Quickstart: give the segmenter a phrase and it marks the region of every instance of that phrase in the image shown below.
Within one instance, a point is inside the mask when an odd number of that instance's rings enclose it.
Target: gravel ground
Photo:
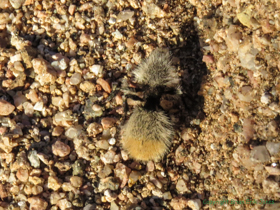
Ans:
[[[134,0],[59,0],[0,0],[0,129],[0,209],[65,210],[118,209],[272,209],[280,209],[280,145],[279,134],[280,54],[280,0],[246,0],[176,0],[172,1]],[[120,145],[120,129],[125,117],[121,87],[122,80],[131,78],[131,72],[155,47],[168,47],[173,55],[173,62],[181,79],[183,108],[168,98],[172,105],[168,112],[176,126],[176,135],[168,154],[159,162],[140,163],[132,160]],[[128,117],[137,102],[130,99]]]

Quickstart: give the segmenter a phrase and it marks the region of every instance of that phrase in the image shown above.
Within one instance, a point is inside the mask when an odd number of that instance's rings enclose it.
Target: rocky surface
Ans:
[[[0,199],[0,209],[35,210],[49,209],[53,210],[132,209],[279,209],[280,201],[279,167],[280,147],[279,132],[280,52],[280,3],[276,0],[245,1],[241,0],[177,0],[173,1],[133,0],[54,1],[42,0],[0,0],[0,7]],[[173,63],[181,79],[182,94],[180,103],[168,96],[163,97],[160,106],[169,113],[176,126],[176,134],[169,152],[160,162],[139,163],[130,159],[126,151],[122,150],[120,143],[121,122],[127,118],[136,104],[133,100],[128,101],[128,113],[124,112],[121,82],[132,77],[131,72],[155,47],[168,47],[173,55]]]

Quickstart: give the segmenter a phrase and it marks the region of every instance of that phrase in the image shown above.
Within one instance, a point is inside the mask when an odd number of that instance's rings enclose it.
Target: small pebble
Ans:
[[[147,171],[154,171],[155,167],[154,162],[152,161],[148,161],[146,168]]]
[[[57,126],[53,129],[52,134],[52,136],[60,136],[64,131],[63,127]]]
[[[49,176],[48,179],[48,185],[47,185],[49,189],[51,189],[55,191],[59,190],[62,185],[62,184],[58,178],[53,176]]]
[[[109,144],[107,140],[99,140],[101,141],[97,141],[96,146],[96,147],[101,149],[108,150],[109,148]]]
[[[103,110],[101,109],[103,108],[99,105],[95,104],[92,106],[92,110],[96,112]]]
[[[103,130],[102,125],[99,124],[95,122],[94,122],[90,124],[89,125],[87,129],[88,135],[91,136],[95,137],[96,135],[102,133]]]
[[[28,155],[28,158],[31,164],[31,166],[36,167],[34,168],[39,168],[40,166],[40,161],[37,155],[37,151],[35,150],[31,151],[30,151]]]
[[[53,154],[57,156],[64,157],[68,155],[69,155],[71,150],[69,146],[64,143],[60,141],[56,141],[52,146],[52,150]]]
[[[120,209],[118,205],[113,201],[111,203],[110,210],[119,210]]]
[[[48,206],[48,204],[44,199],[37,197],[30,197],[29,196],[28,201],[30,205],[30,209],[35,210],[46,210]]]
[[[19,9],[25,2],[25,0],[10,0],[10,2],[14,9]]]
[[[110,19],[108,21],[109,24],[114,25],[116,22],[116,18],[112,17],[110,17]]]
[[[102,74],[103,68],[103,66],[95,64],[96,65],[93,65],[89,68],[91,72],[95,74],[96,76]]]
[[[130,176],[129,174],[128,186],[130,187],[134,185],[139,179],[141,177],[141,173],[138,171],[131,171]]]
[[[116,139],[114,138],[110,138],[108,141],[110,145],[115,145],[116,141]]]
[[[265,168],[269,175],[278,176],[280,175],[280,169],[278,168],[267,166],[265,166]]]
[[[28,181],[29,173],[27,169],[23,169],[21,168],[17,170],[16,177],[22,182],[27,182]]]
[[[0,99],[0,108],[1,106],[0,112],[0,116],[6,116],[10,114],[14,111],[15,107],[16,106],[14,106],[8,102],[4,100]]]
[[[117,16],[117,21],[120,22],[125,21],[133,17],[134,13],[134,11],[130,10],[123,10],[125,11],[121,11]]]
[[[96,81],[97,83],[97,84],[101,85],[101,86],[107,93],[111,93],[111,88],[109,83],[105,80],[101,78],[100,78]]]
[[[92,82],[88,81],[83,81],[80,85],[80,89],[83,91],[87,93],[91,93],[95,92],[96,88],[96,87]]]
[[[73,139],[77,137],[81,134],[82,130],[82,126],[80,125],[76,125],[78,126],[74,126],[67,129],[65,133],[65,136],[69,138],[69,139]]]
[[[129,176],[131,172],[131,169],[129,168],[125,165],[121,163],[117,163],[115,168],[114,171],[115,176],[121,181],[121,183],[120,187],[123,188],[124,188],[127,183],[129,179]]]
[[[80,160],[76,160],[72,167],[73,169],[73,176],[83,176],[84,174],[85,165],[83,161],[79,159]]]
[[[182,179],[179,179],[176,185],[176,189],[181,193],[183,193],[189,190],[188,189],[186,182]]]
[[[78,188],[80,188],[82,186],[83,182],[83,178],[78,176],[72,176],[70,179],[71,184],[75,187]]]
[[[261,102],[266,105],[270,103],[271,97],[271,95],[267,93],[265,93],[265,94],[261,96]]]
[[[9,0],[3,0],[1,1],[0,2],[0,8],[3,9],[7,9],[11,6]]]
[[[103,127],[104,131],[105,130],[109,128],[113,127],[117,120],[114,118],[108,117],[104,117],[103,119],[102,117],[101,123]]]
[[[123,150],[121,150],[121,155],[123,160],[126,161],[129,159],[129,156],[127,152]]]
[[[201,201],[199,200],[201,199],[191,199],[193,200],[189,200],[187,204],[188,204],[189,207],[193,210],[200,210],[202,205]]]
[[[75,73],[71,76],[70,80],[70,84],[73,85],[77,85],[81,82],[82,78],[80,73]]]
[[[104,164],[110,164],[114,163],[114,158],[116,154],[115,151],[111,150],[110,150],[108,151],[103,155],[104,154],[102,154],[100,159],[102,160]]]
[[[163,195],[163,199],[166,200],[171,200],[172,199],[172,195],[171,195],[170,191],[166,191],[168,192],[164,192]]]
[[[271,156],[278,156],[276,157],[280,156],[280,142],[266,142],[266,147],[269,152]]]
[[[204,55],[202,61],[208,64],[214,63],[214,57],[211,55]]]
[[[74,15],[75,9],[76,9],[76,5],[71,4],[68,9],[68,11],[70,15]]]
[[[56,205],[62,210],[65,210],[71,208],[72,206],[71,202],[69,201],[65,198],[60,200],[59,200]]]
[[[258,147],[254,147],[251,152],[251,159],[254,161],[264,163],[270,161],[270,156],[265,146],[256,146]]]
[[[147,16],[153,19],[156,18],[163,18],[166,14],[162,9],[155,4],[153,3],[144,2],[142,7],[143,11],[147,14]]]
[[[98,190],[101,191],[108,189],[112,190],[113,191],[118,190],[119,186],[119,182],[117,178],[113,177],[106,177],[108,178],[101,179],[98,187]]]
[[[188,205],[188,199],[186,199],[186,198],[182,196],[183,197],[178,197],[172,198],[171,202],[170,203],[171,207],[175,210],[180,210],[185,209]]]
[[[111,34],[117,39],[122,39],[123,37],[122,33],[117,29],[116,31]]]
[[[14,67],[17,71],[24,72],[24,68],[22,64],[20,63],[22,62],[17,61],[14,63]]]
[[[111,174],[112,172],[112,168],[111,170],[112,166],[107,164],[108,165],[105,165],[103,169],[98,173],[98,177],[103,178],[104,178]]]
[[[44,106],[43,102],[38,102],[34,105],[33,109],[37,111],[42,111],[44,107]]]

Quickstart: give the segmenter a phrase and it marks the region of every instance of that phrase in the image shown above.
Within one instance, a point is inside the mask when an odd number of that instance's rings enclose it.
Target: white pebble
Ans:
[[[122,39],[123,37],[123,35],[119,32],[121,31],[117,30],[111,34],[113,35],[113,36],[118,39]]]
[[[19,201],[18,204],[19,206],[23,206],[27,203],[24,201]]]
[[[201,209],[202,204],[201,203],[200,199],[193,199],[188,201],[188,206],[193,210],[197,210]]]
[[[68,66],[66,60],[64,58],[60,60],[59,65],[59,66],[61,70],[65,70]]]
[[[32,30],[35,31],[39,29],[39,28],[38,24],[35,24],[32,26]]]
[[[268,104],[270,101],[271,97],[268,93],[264,93],[266,94],[262,95],[261,100],[262,103],[264,104]]]
[[[125,49],[125,44],[123,43],[118,45],[118,49],[121,51]],[[122,59],[122,61],[126,61],[125,59]],[[126,63],[128,62],[124,62]]]
[[[114,138],[110,138],[108,141],[110,145],[115,145],[116,141],[116,139]]]
[[[99,65],[93,65],[89,68],[90,70],[90,71],[96,75],[101,74],[103,69],[103,66]]]
[[[41,111],[43,110],[44,106],[43,102],[37,102],[34,106],[34,110]]]
[[[108,20],[108,23],[113,25],[114,24],[116,23],[116,18],[112,17]]]
[[[15,55],[11,57],[10,56],[10,61],[13,63],[17,61],[21,61],[22,59],[21,54],[17,54]]]
[[[92,107],[93,111],[97,112],[102,110],[102,107],[100,105],[94,104]]]

